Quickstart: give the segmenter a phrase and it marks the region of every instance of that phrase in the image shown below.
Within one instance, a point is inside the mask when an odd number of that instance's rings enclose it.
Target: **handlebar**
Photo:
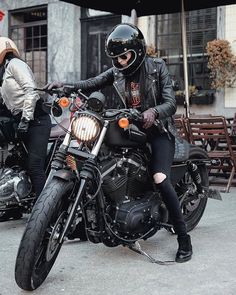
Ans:
[[[136,109],[132,109],[132,108],[130,109],[108,109],[104,111],[104,113],[105,117],[110,118],[114,118],[125,116],[128,118],[137,122],[143,122],[143,116],[141,112]]]
[[[53,94],[57,94],[57,95],[61,96],[65,94],[63,90],[61,89],[63,88],[55,88],[48,90],[49,89],[39,88],[34,88],[34,90],[43,92],[47,93],[51,95]]]
[[[59,98],[65,96],[69,97],[73,92],[77,92],[76,93],[79,97],[83,98],[86,103],[89,99],[89,97],[84,94],[80,89],[75,89],[75,87],[74,86],[64,85],[63,87],[59,88],[53,88],[49,90],[45,88],[33,88],[35,89],[33,90],[40,91],[50,94],[48,95],[56,94]],[[119,116],[125,116],[128,118],[137,122],[143,122],[143,116],[142,114],[139,110],[131,108],[129,109],[110,109],[104,110],[103,114],[108,118],[112,118]]]

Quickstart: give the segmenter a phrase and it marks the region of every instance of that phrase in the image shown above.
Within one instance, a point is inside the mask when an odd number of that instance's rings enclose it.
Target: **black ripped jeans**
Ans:
[[[46,181],[45,166],[45,162],[47,154],[47,149],[48,141],[50,136],[51,124],[51,120],[49,115],[45,114],[38,117],[31,121],[30,124],[26,139],[25,138],[24,142],[28,150],[27,170],[31,179],[34,191],[37,197],[39,196],[43,188]]]
[[[170,178],[171,166],[173,162],[175,149],[175,138],[171,134],[167,135],[165,132],[164,134],[159,134],[156,136],[149,139],[150,145],[151,143],[152,152],[151,167],[153,176],[156,173],[162,173],[167,176],[165,180],[160,183],[156,185],[160,192],[162,196],[164,202],[169,212],[171,220],[172,220],[174,229],[177,235],[184,235],[187,233],[186,229],[186,225],[183,216],[177,194],[174,189],[171,183]]]

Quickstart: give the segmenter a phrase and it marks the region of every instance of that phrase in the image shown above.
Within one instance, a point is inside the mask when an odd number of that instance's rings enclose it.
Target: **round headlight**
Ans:
[[[72,132],[73,134],[79,141],[84,142],[90,142],[95,141],[99,134],[101,129],[100,124],[97,118],[91,115],[87,114],[81,114],[73,121],[72,126]]]

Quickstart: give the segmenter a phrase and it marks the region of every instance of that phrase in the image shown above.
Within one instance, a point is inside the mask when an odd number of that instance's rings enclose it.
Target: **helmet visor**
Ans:
[[[123,43],[118,40],[116,43],[116,40],[112,40],[112,42],[108,42],[108,44],[106,48],[106,52],[107,56],[113,58],[111,57],[115,57],[123,54],[127,52],[128,50],[129,49],[125,47]]]

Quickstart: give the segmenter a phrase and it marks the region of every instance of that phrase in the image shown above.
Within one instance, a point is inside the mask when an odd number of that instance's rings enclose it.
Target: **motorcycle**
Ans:
[[[150,238],[163,228],[173,232],[173,227],[167,210],[160,194],[155,188],[149,170],[149,164],[151,153],[150,147],[146,142],[146,135],[139,127],[143,116],[135,109],[104,109],[105,98],[101,92],[94,92],[88,97],[80,91],[77,91],[80,101],[71,118],[70,124],[64,139],[51,164],[51,170],[45,186],[34,206],[22,237],[17,254],[15,268],[15,280],[19,287],[25,290],[35,290],[42,284],[48,275],[59,253],[64,241],[77,231],[78,237],[85,237],[92,243],[102,243],[108,247],[125,246],[132,250],[148,257],[153,263],[165,264],[169,262],[156,260],[141,249],[138,241]],[[205,151],[200,148],[189,144],[186,140],[177,139],[176,144],[176,154],[171,173],[171,181],[178,195],[187,226],[188,232],[197,226],[205,210],[208,198],[209,188],[208,172],[206,165],[208,157]],[[79,144],[75,147],[70,147],[70,143],[75,138]],[[79,217],[81,222],[77,223]]]
[[[34,204],[36,199],[32,187],[31,181],[25,168],[25,160],[27,156],[27,149],[22,140],[18,139],[16,133],[16,124],[9,111],[6,110],[3,105],[1,109],[2,111],[0,115],[0,153],[1,157],[0,164],[0,217],[2,217],[2,221],[4,221],[5,215],[11,211],[11,218],[16,219],[20,218],[23,213],[30,213]],[[60,145],[64,137],[65,133],[62,128],[68,127],[68,124],[65,119],[61,124],[61,129],[58,125],[52,126],[50,137],[48,144],[48,150],[45,168],[46,175],[48,175],[50,170],[50,165],[56,151]],[[55,109],[54,104],[47,104],[47,108],[54,108],[53,114],[56,116],[56,109],[59,116],[59,108]]]

